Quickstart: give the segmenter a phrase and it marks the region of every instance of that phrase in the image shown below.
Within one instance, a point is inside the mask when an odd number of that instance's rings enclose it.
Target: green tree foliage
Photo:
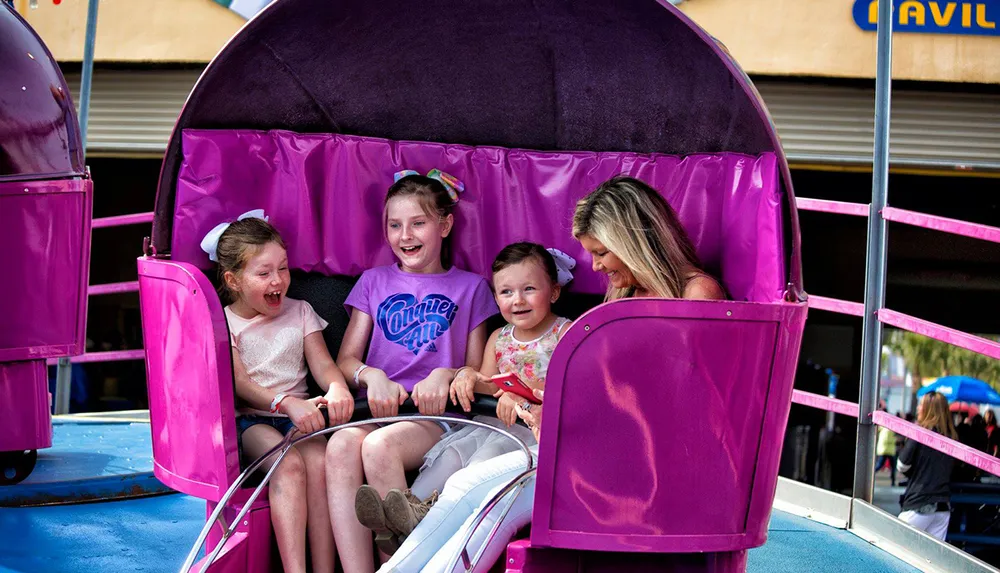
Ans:
[[[988,383],[996,389],[1000,390],[1000,361],[983,355],[907,331],[892,329],[886,329],[883,345],[902,356],[918,387],[920,379],[954,375],[963,375],[982,380]],[[1000,340],[998,336],[980,335],[991,340]]]

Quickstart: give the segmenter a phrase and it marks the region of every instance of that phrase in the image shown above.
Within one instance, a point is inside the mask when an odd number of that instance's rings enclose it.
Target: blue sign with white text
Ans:
[[[942,1],[912,0],[894,0],[894,14],[893,31],[898,32],[1000,36],[1000,31],[997,27],[997,22],[1000,18],[1000,0]],[[855,0],[853,7],[853,18],[858,27],[867,31],[875,31],[877,26],[878,0]]]

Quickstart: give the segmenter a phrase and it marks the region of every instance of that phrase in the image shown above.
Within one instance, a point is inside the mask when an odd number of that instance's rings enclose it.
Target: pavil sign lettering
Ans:
[[[997,22],[1000,18],[1000,0],[955,1],[901,0],[894,0],[894,31],[919,33],[1000,36]],[[853,19],[861,30],[875,31],[877,26],[878,0],[855,0],[853,7]]]

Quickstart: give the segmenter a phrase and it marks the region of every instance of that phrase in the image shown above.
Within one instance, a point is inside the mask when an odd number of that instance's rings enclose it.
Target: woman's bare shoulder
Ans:
[[[721,285],[713,278],[705,274],[699,273],[691,277],[688,281],[684,289],[683,298],[688,299],[715,300],[724,300],[726,296],[725,292]]]

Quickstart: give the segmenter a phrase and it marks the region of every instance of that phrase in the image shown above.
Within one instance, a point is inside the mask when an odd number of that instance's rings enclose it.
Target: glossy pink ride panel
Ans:
[[[457,211],[455,237],[456,265],[487,276],[494,256],[509,243],[528,239],[563,250],[581,261],[570,289],[574,292],[604,293],[604,278],[590,270],[589,257],[570,234],[574,203],[610,177],[623,173],[643,179],[664,194],[679,215],[708,270],[719,275],[734,300],[779,301],[787,284],[777,157],[769,152],[756,157],[734,153],[696,154],[684,157],[621,152],[551,152],[419,142],[400,142],[377,138],[329,134],[302,134],[284,131],[222,130],[184,130],[183,159],[178,178],[173,217],[172,258],[207,269],[211,264],[198,246],[203,236],[217,224],[251,209],[264,208],[272,223],[288,238],[291,267],[328,274],[357,276],[364,270],[393,260],[383,236],[381,213],[385,195],[395,171],[441,169],[461,179],[467,185]]]
[[[607,551],[658,552],[738,551],[763,544],[776,485],[781,440],[789,410],[795,363],[806,313],[805,304],[779,303],[771,304],[643,299],[632,299],[602,305],[582,316],[565,335],[553,355],[548,376],[531,540],[532,546]]]
[[[38,360],[0,363],[0,419],[4,428],[0,433],[0,452],[38,449],[51,447],[53,432],[51,424],[47,369],[44,358]]]
[[[89,179],[19,182],[0,182],[0,266],[5,272],[0,290],[0,315],[3,325],[0,329],[0,362],[74,355],[83,353],[86,312],[86,292],[89,269],[92,183]]]
[[[140,294],[146,362],[155,476],[163,483],[176,490],[211,501],[219,501],[239,473],[231,358],[228,331],[220,301],[211,284],[201,271],[190,265],[143,257],[138,260]]]

